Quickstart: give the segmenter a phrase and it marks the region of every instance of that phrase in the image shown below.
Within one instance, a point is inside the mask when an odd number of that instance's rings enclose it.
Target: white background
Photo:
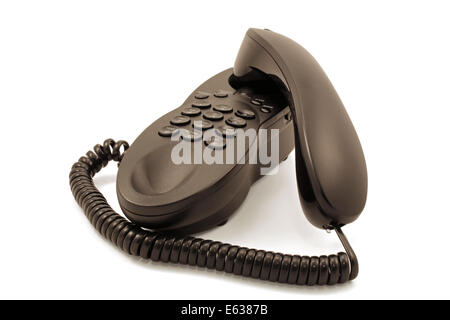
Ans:
[[[0,246],[0,298],[225,298],[246,299],[450,298],[449,213],[450,61],[450,8],[447,1],[226,1],[90,1],[4,1],[0,3],[1,217]],[[366,208],[358,220],[344,229],[360,259],[360,276],[352,283],[331,287],[300,287],[276,284],[183,266],[149,262],[127,256],[100,237],[73,200],[67,178],[72,163],[91,147],[109,137],[133,141],[140,132],[159,117],[179,106],[196,87],[211,76],[232,66],[243,36],[248,27],[267,28],[291,37],[310,51],[326,71],[350,114],[364,148],[369,174],[369,190]],[[294,158],[292,153],[275,176],[266,177],[253,186],[246,200],[227,225],[210,231],[200,236],[236,244],[294,254],[329,254],[342,250],[336,236],[317,229],[308,223],[301,211],[296,188]],[[112,165],[94,179],[113,206],[119,211],[115,193],[116,166]]]

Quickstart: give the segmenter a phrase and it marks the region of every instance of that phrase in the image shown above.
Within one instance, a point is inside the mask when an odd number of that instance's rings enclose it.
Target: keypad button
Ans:
[[[205,99],[209,97],[209,94],[208,93],[199,91],[199,92],[196,93],[195,96],[196,99]]]
[[[237,110],[237,112],[235,114],[240,117],[246,119],[254,119],[255,117],[255,113],[253,111],[245,109],[239,109],[241,110]]]
[[[174,125],[179,125],[177,126],[185,125],[190,123],[190,118],[185,116],[177,116],[171,120],[170,123]]]
[[[176,127],[171,125],[169,125],[161,128],[158,132],[159,135],[165,137],[170,137],[174,134],[178,134],[179,132],[179,128]]]
[[[228,119],[227,118],[226,123],[232,127],[241,128],[246,126],[246,121],[244,119],[237,117],[232,117]]]
[[[266,107],[261,107],[260,110],[261,112],[266,113],[270,113],[271,111],[271,109]]]
[[[226,91],[220,90],[216,90],[218,91],[214,92],[214,96],[218,98],[224,98],[228,97],[228,93]]]
[[[209,110],[211,111],[206,111],[203,115],[204,118],[209,120],[218,121],[223,119],[223,114],[221,112],[215,111],[213,111]]]
[[[226,142],[224,138],[215,136],[213,136],[203,142],[210,148],[212,148],[218,150],[224,149],[226,146]]]
[[[191,116],[189,117],[197,116],[201,114],[201,110],[197,108],[192,107],[188,107],[188,108],[183,109],[181,113],[186,116]]]
[[[200,140],[202,137],[202,132],[199,130],[190,129],[188,130],[181,130],[181,136],[183,140],[189,141],[193,142],[194,141]]]
[[[192,107],[194,107],[202,109],[210,108],[211,107],[211,103],[208,101],[197,101],[192,103]]]
[[[193,127],[195,128],[203,130],[211,129],[213,126],[213,125],[210,121],[206,120],[196,120],[195,122],[194,120]]]
[[[252,102],[251,103],[255,105],[260,106],[262,105],[262,102],[260,100],[254,99],[250,101]]]
[[[228,105],[221,104],[219,105],[215,105],[213,108],[214,110],[225,113],[228,113],[233,111],[233,108],[232,107]]]
[[[231,126],[227,125],[224,125],[219,127],[215,130],[221,135],[227,137],[232,137],[236,136],[237,132],[236,129]]]

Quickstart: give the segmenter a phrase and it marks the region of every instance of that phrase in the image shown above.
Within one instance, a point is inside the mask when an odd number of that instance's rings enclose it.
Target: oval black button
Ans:
[[[197,120],[193,122],[193,127],[198,129],[205,130],[209,129],[213,127],[213,125],[210,121],[206,120]]]
[[[205,92],[200,92],[200,91],[196,93],[195,96],[196,99],[205,99],[209,97],[209,94]]]
[[[202,137],[202,132],[198,130],[188,129],[190,130],[181,130],[181,136],[183,140],[190,141],[196,141],[201,139]]]
[[[214,95],[215,97],[220,98],[225,98],[229,95],[228,94],[227,92],[222,90],[219,90],[215,92]]]
[[[174,125],[185,125],[189,123],[190,123],[190,121],[189,117],[183,116],[177,116],[171,120],[170,123]]]
[[[226,123],[229,125],[234,127],[241,128],[246,126],[246,121],[244,119],[237,117],[232,117],[228,119],[227,118]]]
[[[255,113],[253,111],[244,109],[239,109],[241,110],[237,110],[237,112],[235,114],[240,117],[246,119],[254,119],[255,117]]]
[[[176,134],[179,132],[179,128],[176,127],[171,125],[169,125],[160,129],[158,132],[159,135],[165,137],[170,137],[174,134]]]
[[[233,111],[233,108],[231,106],[222,104],[220,105],[215,105],[213,108],[214,110],[225,113],[228,113]]]
[[[203,115],[204,118],[209,120],[218,121],[223,119],[223,114],[221,112],[215,111],[206,111]]]
[[[232,137],[236,136],[236,129],[231,126],[227,125],[224,125],[217,128],[216,131],[223,136],[228,137]]]
[[[201,110],[197,108],[192,107],[188,107],[188,108],[183,109],[181,113],[184,115],[189,116],[196,116],[201,114]]]
[[[192,107],[196,107],[202,109],[210,108],[211,107],[211,103],[207,101],[197,101],[192,103]]]
[[[262,105],[262,102],[258,100],[254,99],[250,101],[252,102],[251,103],[255,105],[260,106]]]

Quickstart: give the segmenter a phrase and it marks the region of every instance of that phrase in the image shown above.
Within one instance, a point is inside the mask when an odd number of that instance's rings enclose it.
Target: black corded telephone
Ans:
[[[145,130],[128,149],[127,142],[108,139],[74,164],[70,173],[70,182],[73,194],[91,222],[100,233],[127,253],[158,261],[195,265],[245,276],[284,283],[315,285],[342,283],[355,278],[358,273],[358,261],[340,227],[356,220],[365,205],[367,190],[367,176],[365,160],[358,137],[341,101],[323,70],[308,52],[292,40],[269,30],[249,29],[242,44],[233,69],[225,70],[205,82],[190,95],[183,105],[160,118]],[[227,150],[237,151],[236,134],[240,128],[262,132],[262,129],[277,129],[279,140],[277,155],[282,159],[286,158],[295,146],[296,169],[299,194],[304,212],[311,223],[317,227],[336,231],[347,253],[316,257],[281,254],[252,249],[186,236],[224,223],[243,201],[252,183],[260,177],[261,165],[245,163],[251,156],[250,150],[257,145],[255,137],[247,137],[244,153],[233,158],[233,162],[206,164],[173,163],[173,152],[177,135],[188,151],[198,145],[209,149],[210,155],[223,157]],[[120,163],[117,181],[117,193],[122,210],[132,223],[115,212],[94,185],[92,177],[112,159]],[[276,135],[263,139],[270,149]]]

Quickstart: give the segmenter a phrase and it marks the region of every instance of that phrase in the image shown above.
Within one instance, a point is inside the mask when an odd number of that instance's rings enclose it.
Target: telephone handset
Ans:
[[[147,128],[130,147],[123,141],[106,140],[103,145],[98,145],[72,166],[70,181],[73,194],[91,222],[101,234],[128,253],[152,260],[194,265],[245,276],[284,283],[315,285],[342,283],[355,278],[358,273],[358,261],[340,227],[357,220],[365,204],[367,189],[367,174],[363,152],[355,130],[334,88],[321,68],[308,52],[292,40],[269,30],[249,29],[242,44],[233,69],[226,70],[209,79],[194,91],[180,107],[163,116]],[[253,182],[260,178],[263,165],[259,162],[249,163],[254,150],[260,151],[260,141],[280,159],[285,159],[295,146],[296,167],[298,188],[303,210],[309,221],[317,227],[336,231],[346,251],[333,255],[316,257],[282,254],[247,248],[186,236],[223,224],[244,200]],[[92,177],[112,159],[120,163],[117,181],[117,192],[120,205],[130,222],[115,212],[94,185]],[[219,162],[205,163],[194,159],[198,149]],[[257,132],[257,135],[244,135],[244,151],[239,153],[239,132]],[[182,155],[182,161],[175,161],[173,156]],[[269,133],[265,136],[260,134],[265,130]]]
[[[297,43],[283,36],[268,30],[250,29],[247,33],[238,55],[234,69],[234,75],[238,78],[265,76],[274,77],[287,94],[294,119],[295,148],[298,188],[304,212],[311,223],[320,228],[332,228],[350,223],[357,219],[365,205],[367,190],[367,174],[364,156],[358,137],[341,101],[328,78],[313,57]]]

